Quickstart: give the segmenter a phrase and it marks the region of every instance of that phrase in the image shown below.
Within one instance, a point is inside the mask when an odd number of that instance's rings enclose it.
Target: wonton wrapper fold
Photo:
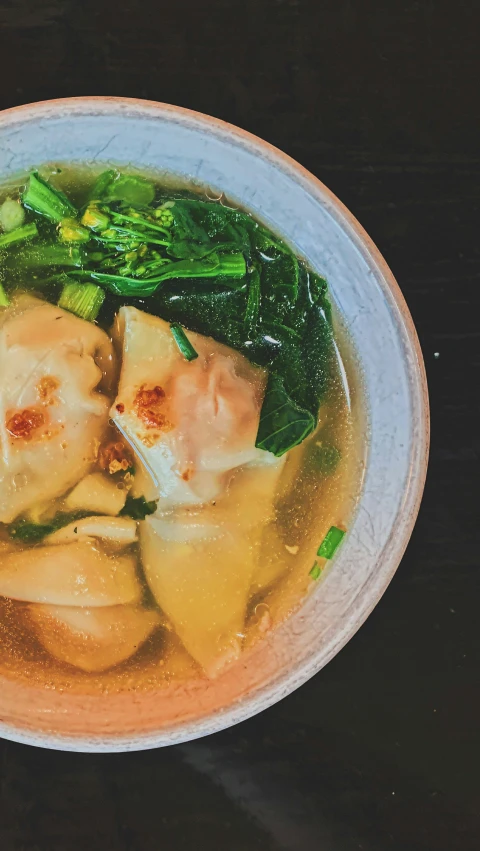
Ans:
[[[135,474],[135,493],[158,501],[157,512],[138,525],[144,571],[151,590],[189,652],[211,677],[240,656],[246,610],[264,526],[273,516],[275,491],[284,460],[254,447],[266,378],[265,371],[250,364],[246,358],[209,338],[186,332],[199,357],[189,363],[180,353],[167,322],[128,306],[119,311],[116,334],[123,356],[118,397],[110,412],[118,427],[131,442],[144,467]],[[151,390],[151,409],[143,416],[137,400],[148,401]],[[152,422],[157,417],[158,428],[148,424],[148,416]]]
[[[42,644],[55,658],[88,672],[100,672],[116,665],[134,655],[151,634],[161,623],[161,617],[157,612],[143,609],[130,605],[104,607],[95,609],[33,604],[29,607],[29,614]]]
[[[67,606],[99,607],[138,602],[141,597],[141,587],[136,574],[136,560],[131,554],[108,555],[95,545],[89,542],[32,547],[24,550],[15,550],[2,554],[0,566],[0,595],[17,600]]]
[[[39,502],[47,502],[63,494],[88,472],[94,463],[96,449],[108,420],[109,400],[98,388],[110,383],[114,369],[113,350],[107,335],[99,327],[57,307],[23,294],[12,301],[12,306],[2,310],[0,318],[0,522],[8,523]],[[21,430],[25,412],[34,417],[37,425],[26,432]],[[20,419],[20,427],[11,428],[16,418]]]

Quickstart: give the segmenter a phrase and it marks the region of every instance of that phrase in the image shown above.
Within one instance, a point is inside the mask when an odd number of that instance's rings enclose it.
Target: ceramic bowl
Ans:
[[[0,113],[0,179],[44,162],[88,161],[125,164],[164,171],[197,181],[224,192],[286,238],[312,266],[327,277],[336,307],[350,336],[362,373],[368,425],[368,452],[362,490],[349,533],[329,573],[295,614],[260,642],[239,665],[206,687],[197,683],[160,691],[82,696],[40,688],[3,678],[0,683],[0,736],[42,747],[81,751],[117,751],[152,748],[181,742],[222,730],[261,711],[283,698],[319,671],[355,633],[382,596],[399,563],[411,533],[423,491],[428,451],[428,398],[422,357],[412,320],[392,273],[364,230],[337,198],[318,180],[290,158],[258,138],[214,118],[164,104],[118,98],[82,98],[43,102]]]

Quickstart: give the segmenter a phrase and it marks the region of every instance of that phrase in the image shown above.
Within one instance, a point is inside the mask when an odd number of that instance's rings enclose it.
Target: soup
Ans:
[[[5,191],[0,209],[2,274],[0,297],[1,440],[0,483],[0,671],[8,676],[34,678],[46,685],[76,689],[150,687],[175,678],[216,678],[293,610],[320,577],[343,539],[358,486],[360,452],[348,356],[338,328],[334,329],[326,281],[300,261],[284,242],[245,212],[200,190],[113,168],[103,172],[81,166],[44,169]]]

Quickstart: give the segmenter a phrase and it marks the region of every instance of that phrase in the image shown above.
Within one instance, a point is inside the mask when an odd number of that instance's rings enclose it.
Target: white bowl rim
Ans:
[[[126,114],[135,117],[160,117],[169,121],[190,124],[222,136],[228,135],[230,140],[254,153],[261,153],[312,193],[346,232],[364,258],[375,270],[384,296],[395,304],[403,341],[410,355],[410,387],[413,397],[413,408],[418,419],[417,444],[412,448],[410,470],[402,506],[402,519],[394,529],[377,560],[381,565],[369,587],[368,599],[356,607],[355,618],[338,632],[325,654],[325,648],[314,650],[300,671],[286,671],[251,699],[250,695],[216,713],[214,718],[206,716],[156,732],[140,733],[126,737],[116,735],[109,737],[102,734],[101,738],[59,735],[41,730],[25,730],[0,720],[0,736],[15,742],[65,751],[88,752],[120,752],[149,749],[193,740],[225,729],[247,719],[277,703],[313,676],[331,660],[353,636],[371,613],[393,578],[409,541],[421,504],[428,463],[430,428],[428,392],[424,362],[415,326],[400,288],[387,263],[363,227],[338,198],[316,177],[292,158],[271,144],[249,132],[220,119],[182,107],[144,99],[102,96],[84,96],[54,99],[26,104],[0,111],[0,128],[37,120],[57,110],[82,115]]]

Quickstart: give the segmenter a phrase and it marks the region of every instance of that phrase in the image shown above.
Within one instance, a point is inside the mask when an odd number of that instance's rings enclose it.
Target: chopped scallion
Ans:
[[[309,572],[310,577],[314,580],[318,580],[321,574],[321,569],[317,562],[316,561]]]
[[[345,534],[345,531],[340,529],[336,526],[332,526],[327,533],[317,552],[318,557],[329,559],[333,557]]]
[[[94,321],[97,317],[105,297],[105,292],[99,287],[94,284],[85,284],[69,283],[64,286],[58,302],[58,306],[88,321]]]
[[[170,326],[175,341],[181,353],[188,361],[192,361],[198,357],[198,354],[193,347],[180,324],[176,323],[172,323]]]

